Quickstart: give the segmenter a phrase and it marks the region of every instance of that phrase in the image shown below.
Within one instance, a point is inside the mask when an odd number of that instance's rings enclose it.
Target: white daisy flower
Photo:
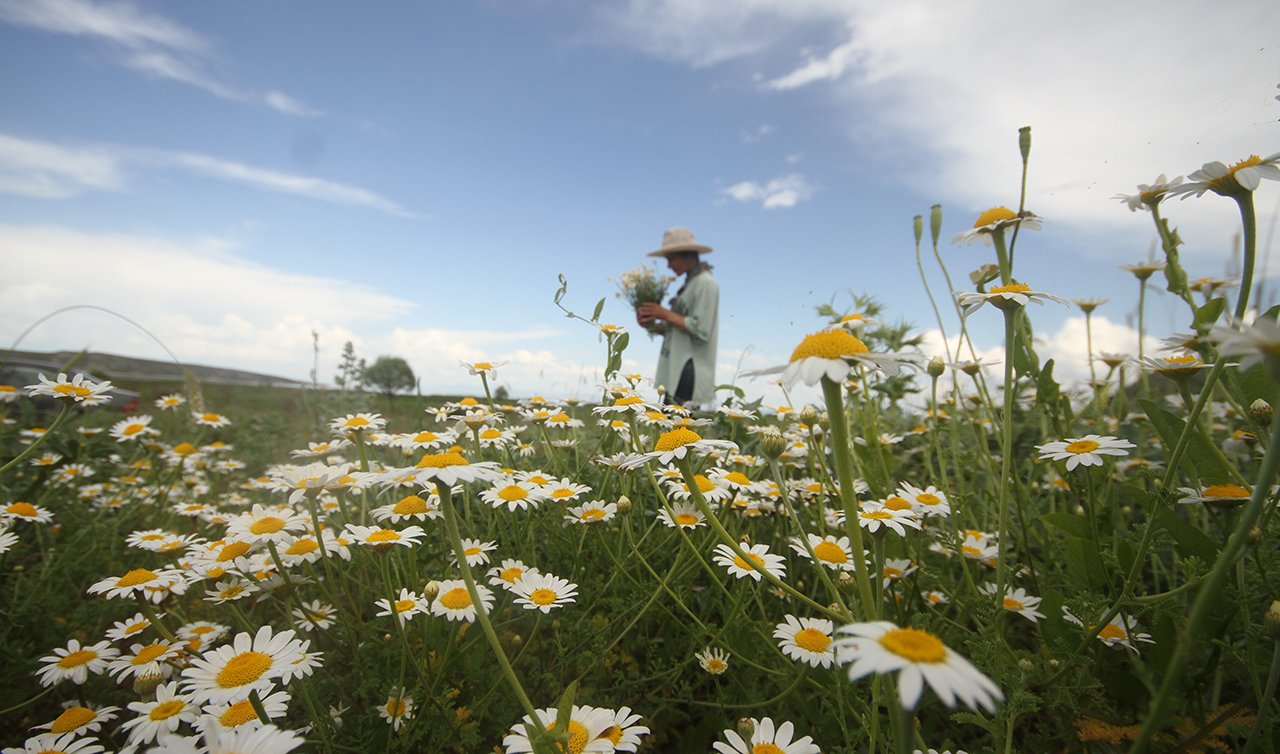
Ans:
[[[28,395],[32,397],[43,395],[59,398],[71,398],[74,402],[92,406],[107,403],[114,398],[108,393],[113,389],[110,381],[97,382],[86,379],[84,373],[76,373],[70,380],[65,373],[58,373],[56,380],[51,380],[42,373],[38,373],[39,384],[25,386]]]
[[[811,558],[809,551],[811,548],[819,563],[829,569],[837,571],[851,571],[855,569],[855,561],[849,538],[845,536],[838,537],[831,535],[822,538],[811,533],[807,534],[808,548],[799,538],[793,537],[790,542],[793,550],[807,559]]]
[[[552,609],[575,601],[577,585],[550,574],[540,573],[538,574],[527,574],[511,585],[510,590],[516,597],[514,602],[530,610],[539,610],[546,614]]]
[[[783,623],[778,623],[772,636],[779,641],[780,649],[793,660],[805,662],[814,667],[830,667],[835,661],[832,635],[834,631],[834,625],[832,621],[824,619],[800,618],[787,614]]]
[[[571,709],[566,732],[569,736],[566,750],[579,754],[608,754],[615,751],[615,744],[604,734],[616,721],[610,710],[574,705]],[[509,732],[503,739],[502,744],[505,754],[527,754],[533,751],[533,746],[528,737],[528,729],[549,730],[555,726],[558,715],[556,707],[535,710],[536,721],[528,715],[523,716],[520,722],[512,726]]]
[[[1005,594],[1002,600],[1002,608],[1009,612],[1018,614],[1034,623],[1045,616],[1036,609],[1040,605],[1042,598],[1028,595],[1024,588],[1006,586]],[[978,590],[984,594],[996,595],[997,585],[988,582],[982,585]]]
[[[1102,466],[1102,455],[1121,456],[1129,455],[1128,450],[1137,447],[1129,441],[1113,437],[1091,434],[1080,438],[1072,438],[1062,441],[1056,441],[1037,446],[1041,459],[1060,460],[1066,459],[1066,470],[1070,471],[1079,466]]]
[[[35,673],[42,686],[48,687],[68,679],[78,685],[83,685],[91,674],[100,674],[106,671],[109,665],[120,653],[105,640],[91,645],[82,645],[77,639],[70,639],[65,648],[54,648],[52,654],[38,659],[44,665]]]
[[[398,597],[393,603],[387,599],[380,599],[375,601],[375,605],[382,610],[375,615],[379,617],[395,617],[398,623],[402,626],[415,615],[428,613],[431,608],[424,597],[405,588],[401,588]]]
[[[887,621],[846,624],[837,631],[844,636],[835,641],[837,662],[848,667],[849,680],[855,681],[869,674],[898,673],[897,684],[902,707],[909,710],[916,708],[926,682],[948,707],[954,707],[959,700],[972,709],[982,708],[994,714],[996,701],[1004,700],[1003,694],[994,682],[965,659],[944,645],[938,637],[924,630],[899,627]]]
[[[725,651],[719,648],[708,647],[702,651],[695,654],[695,656],[703,670],[712,675],[720,675],[727,671],[729,656]]]
[[[750,563],[736,555],[727,544],[721,543],[715,549],[715,562],[727,568],[730,574],[740,579],[749,577],[758,582],[762,579],[761,570],[766,571],[779,579],[783,578],[786,569],[785,557],[769,553],[768,545],[761,543],[752,545],[748,548],[742,548]]]
[[[433,615],[446,617],[449,621],[459,621],[474,622],[476,615],[476,608],[464,581],[459,579],[439,581],[439,593],[431,605],[431,611]],[[493,593],[485,586],[477,583],[476,588],[486,614],[490,611],[494,602]]]
[[[252,690],[263,692],[270,688],[276,679],[287,679],[296,673],[291,666],[304,660],[309,642],[298,641],[293,630],[275,633],[270,626],[262,626],[252,638],[248,633],[238,633],[230,645],[223,645],[207,652],[192,661],[182,674],[184,688],[200,703],[221,703],[237,700]]]
[[[753,730],[749,740],[744,740],[738,732],[732,729],[727,729],[722,732],[728,743],[718,741],[713,743],[713,750],[719,754],[820,754],[820,748],[813,743],[810,736],[795,738],[794,726],[789,720],[776,726],[771,718],[766,717],[761,719],[750,719]]]

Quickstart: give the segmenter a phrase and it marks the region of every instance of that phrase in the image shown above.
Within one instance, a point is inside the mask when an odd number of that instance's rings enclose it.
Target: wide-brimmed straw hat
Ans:
[[[664,257],[671,254],[682,252],[694,252],[703,254],[712,252],[712,247],[696,243],[693,232],[686,228],[676,227],[667,229],[663,234],[662,247],[647,254],[651,257]]]

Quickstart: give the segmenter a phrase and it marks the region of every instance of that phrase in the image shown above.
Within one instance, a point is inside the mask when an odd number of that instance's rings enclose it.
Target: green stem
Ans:
[[[1271,712],[1272,708],[1275,704],[1275,697],[1277,682],[1280,678],[1280,638],[1273,642],[1273,655],[1265,690],[1261,699],[1255,723],[1250,732],[1243,750],[1243,754],[1250,754],[1260,737],[1260,731],[1269,738],[1273,735],[1269,727]]]
[[[879,614],[879,605],[875,602],[865,559],[865,547],[854,486],[847,418],[844,409],[841,385],[823,376],[821,383],[829,418],[831,452],[836,469],[840,496],[845,516],[845,527],[852,545],[855,570],[855,577],[863,614],[861,618],[868,621],[875,620]]]
[[[1005,324],[1004,404],[1002,416],[1002,464],[998,500],[998,524],[997,545],[999,549],[997,560],[997,588],[995,594],[997,609],[1001,609],[1007,581],[1007,551],[1008,505],[1009,489],[1011,484],[1013,451],[1012,446],[1012,413],[1015,393],[1013,359],[1017,343],[1016,313],[1018,309],[1003,309]]]
[[[2,474],[29,456],[47,440],[61,425],[69,414],[71,406],[71,402],[64,402],[61,411],[51,426],[32,443],[15,457],[0,467],[0,474]]]
[[[1234,313],[1234,317],[1237,322],[1242,320],[1248,308],[1251,292],[1256,255],[1256,219],[1252,191],[1246,191],[1241,195],[1233,196],[1238,205],[1241,216],[1243,236],[1243,263],[1240,290]]]

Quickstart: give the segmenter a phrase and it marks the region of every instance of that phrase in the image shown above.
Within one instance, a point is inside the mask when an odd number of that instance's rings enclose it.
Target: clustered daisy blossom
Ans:
[[[1102,455],[1123,456],[1128,455],[1128,451],[1136,446],[1129,441],[1113,437],[1092,434],[1079,438],[1071,438],[1061,441],[1055,441],[1037,446],[1041,459],[1058,460],[1066,460],[1066,471],[1072,471],[1078,466],[1100,466],[1103,462]]]

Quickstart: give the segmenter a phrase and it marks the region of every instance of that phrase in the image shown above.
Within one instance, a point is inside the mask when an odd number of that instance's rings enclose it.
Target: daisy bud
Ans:
[[[931,208],[930,226],[933,246],[937,246],[940,236],[942,221],[942,208],[940,204],[934,204]]]
[[[799,419],[801,423],[807,426],[812,426],[818,421],[819,415],[817,410],[812,406],[807,406],[801,411]]]
[[[927,366],[927,373],[933,378],[941,377],[945,370],[945,364],[941,358],[935,355],[929,362]]]
[[[1023,658],[1018,661],[1019,668],[1025,672],[1029,672],[1034,668],[1034,664],[1029,658]]]
[[[1027,162],[1031,146],[1031,126],[1024,126],[1019,129],[1019,145],[1022,161]]]
[[[1271,604],[1264,616],[1264,625],[1267,631],[1276,639],[1280,639],[1280,600],[1274,600]]]
[[[760,440],[760,447],[765,456],[771,459],[778,459],[787,449],[788,445],[787,441],[779,432],[771,429],[762,434]]]
[[[740,736],[746,741],[750,741],[755,729],[755,725],[752,719],[743,717],[737,722],[737,729]]]
[[[141,696],[150,696],[154,691],[163,681],[163,677],[158,674],[150,674],[142,676],[136,676],[133,682],[133,691]]]
[[[516,633],[511,635],[510,640],[510,644],[514,647],[520,647],[523,643],[523,639],[520,634]]]
[[[1256,546],[1262,539],[1262,531],[1260,527],[1255,526],[1251,527],[1246,537],[1246,545],[1250,547]]]
[[[632,506],[632,502],[630,498],[624,495],[619,497],[616,504],[618,512],[624,514],[630,511]]]
[[[389,642],[393,639],[392,634],[388,633],[384,633],[382,638],[384,642]]]
[[[923,228],[922,216],[916,215],[913,219],[913,229],[915,242],[918,246],[921,240]]]
[[[1251,417],[1260,424],[1264,426],[1269,426],[1272,420],[1273,414],[1272,406],[1268,402],[1260,398],[1252,402],[1248,408],[1248,412]]]
[[[851,589],[855,587],[856,583],[855,577],[851,574],[847,572],[842,572],[837,579],[837,583],[840,588],[847,589]]]
[[[1052,658],[1049,661],[1050,667],[1055,669],[1059,667],[1061,663],[1058,659]]]
[[[425,583],[422,592],[425,599],[429,602],[433,601],[439,593],[439,582],[434,580]]]
[[[817,426],[824,430],[829,429],[830,425],[829,415],[825,412],[822,412],[819,414]]]

